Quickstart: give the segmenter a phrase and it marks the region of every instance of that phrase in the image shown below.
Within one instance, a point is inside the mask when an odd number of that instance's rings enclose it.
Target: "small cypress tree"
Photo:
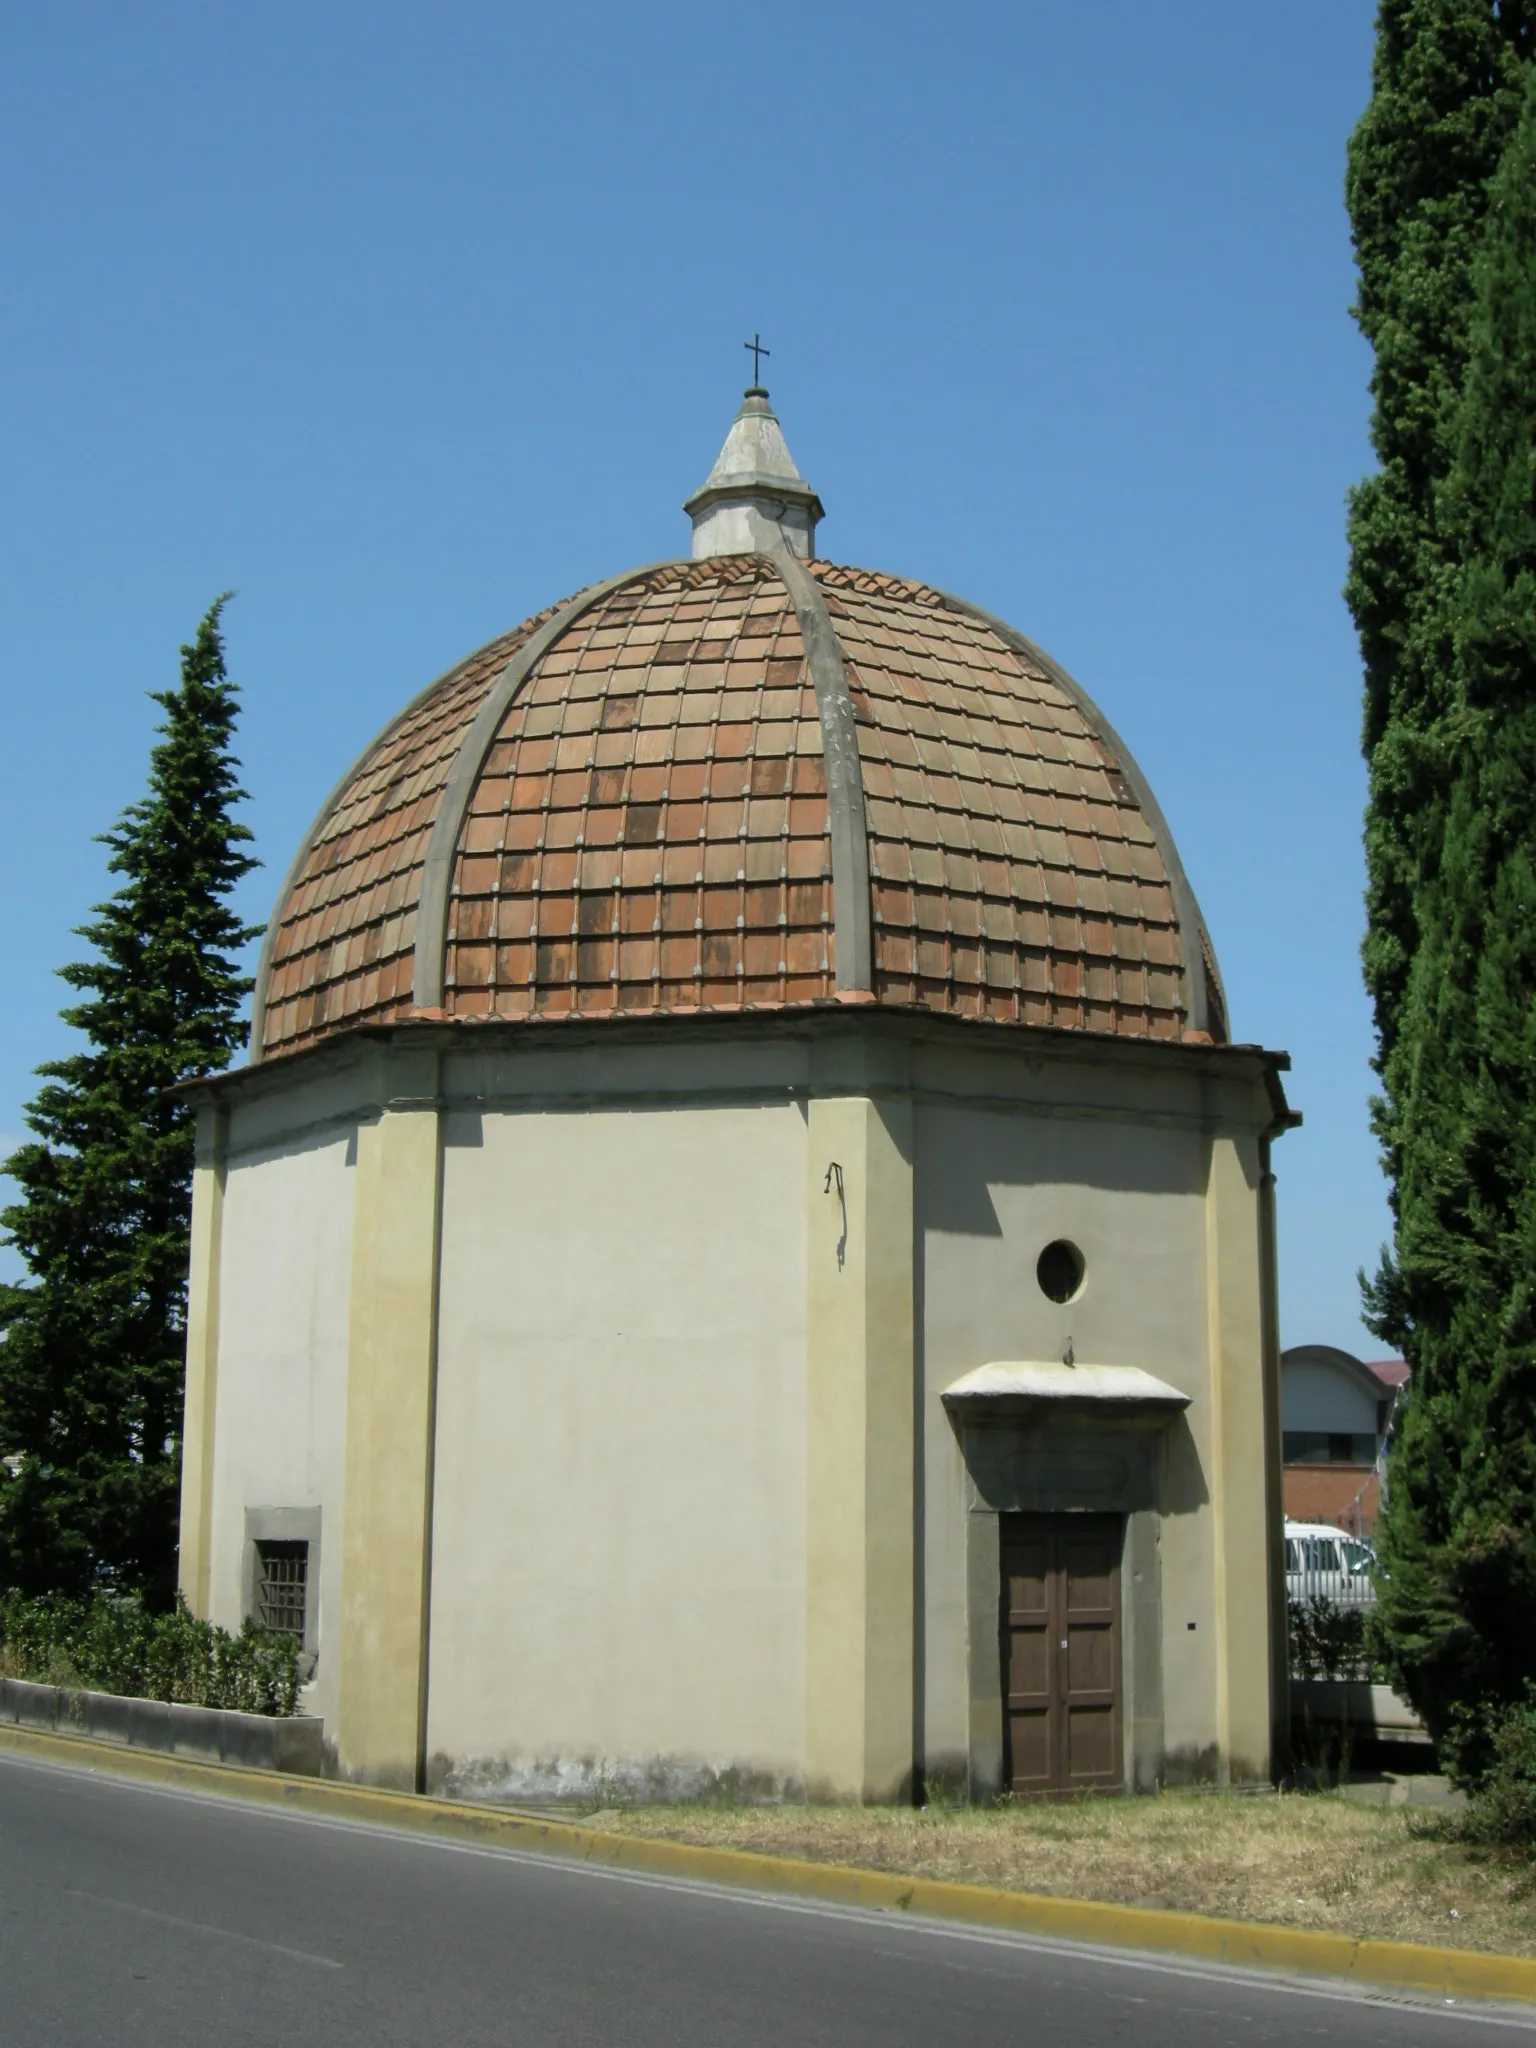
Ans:
[[[1536,1675],[1536,1205],[1536,70],[1528,70],[1521,116],[1491,187],[1486,235],[1475,266],[1469,366],[1456,421],[1454,461],[1435,508],[1448,566],[1441,579],[1435,630],[1450,652],[1450,701],[1426,735],[1442,797],[1438,858],[1415,878],[1418,945],[1405,980],[1398,1041],[1389,1065],[1398,1163],[1396,1259],[1376,1297],[1382,1322],[1403,1333],[1413,1365],[1412,1397],[1393,1453],[1384,1532],[1383,1620],[1402,1681],[1456,1769],[1475,1780],[1487,1763],[1497,1722]]]
[[[178,1081],[225,1066],[245,1036],[239,1012],[250,987],[233,957],[254,933],[231,912],[228,893],[256,863],[244,850],[251,833],[230,814],[241,797],[231,745],[239,694],[226,675],[219,599],[182,651],[180,687],[153,696],[166,715],[152,752],[148,791],[103,838],[122,886],[80,932],[95,956],[60,973],[83,998],[61,1012],[88,1047],[38,1069],[44,1083],[26,1113],[33,1134],[5,1164],[20,1197],[0,1215],[0,1225],[20,1251],[31,1278],[0,1287],[0,1583],[26,1592],[77,1591],[104,1581],[168,1602],[174,1589],[193,1124],[189,1109],[166,1092]]]

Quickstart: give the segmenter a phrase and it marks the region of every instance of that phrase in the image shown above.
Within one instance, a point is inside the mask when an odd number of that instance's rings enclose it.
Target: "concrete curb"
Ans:
[[[327,1781],[200,1763],[44,1732],[0,1725],[0,1749],[141,1780],[324,1817],[398,1828],[442,1840],[558,1857],[612,1868],[961,1923],[993,1930],[1411,1990],[1426,1994],[1536,2003],[1536,1960],[1304,1931],[1163,1910],[1067,1899],[610,1833],[505,1810]]]

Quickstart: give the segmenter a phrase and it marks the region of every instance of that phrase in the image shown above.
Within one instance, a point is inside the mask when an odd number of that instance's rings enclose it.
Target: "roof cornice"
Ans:
[[[716,476],[686,501],[682,508],[691,518],[715,503],[727,500],[743,500],[759,497],[787,504],[798,504],[808,509],[817,522],[825,516],[825,510],[817,492],[801,479],[767,475],[759,472],[744,471]]]
[[[1147,1038],[992,1020],[930,1009],[925,1005],[848,1004],[825,998],[801,1004],[764,1010],[701,1006],[694,1010],[624,1011],[599,1016],[570,1014],[461,1018],[418,1016],[361,1021],[261,1063],[188,1078],[167,1092],[181,1099],[209,1101],[285,1085],[298,1075],[321,1072],[370,1045],[401,1042],[454,1052],[525,1042],[668,1042],[682,1032],[727,1038],[755,1033],[769,1038],[861,1034],[901,1041],[972,1045],[1037,1063],[1088,1058],[1107,1064],[1248,1075],[1268,1088],[1271,1107],[1284,1104],[1282,1075],[1291,1067],[1288,1053],[1250,1044],[1223,1044]],[[1273,1136],[1300,1124],[1301,1112],[1283,1110],[1268,1127]]]

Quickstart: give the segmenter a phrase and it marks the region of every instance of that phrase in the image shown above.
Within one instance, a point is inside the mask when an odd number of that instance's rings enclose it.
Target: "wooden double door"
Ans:
[[[1001,1650],[1005,1747],[1004,1782],[1019,1797],[1058,1797],[1081,1791],[1118,1789],[1123,1782],[1120,1588],[1123,1517],[1104,1513],[1020,1514],[1001,1515]]]

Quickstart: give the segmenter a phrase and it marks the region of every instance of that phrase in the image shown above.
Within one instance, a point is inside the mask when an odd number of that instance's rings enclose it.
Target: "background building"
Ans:
[[[1370,1535],[1380,1507],[1382,1463],[1395,1408],[1407,1385],[1408,1369],[1402,1360],[1365,1362],[1334,1346],[1303,1344],[1282,1353],[1283,1488],[1286,1517],[1299,1521],[1330,1522],[1357,1535]]]

